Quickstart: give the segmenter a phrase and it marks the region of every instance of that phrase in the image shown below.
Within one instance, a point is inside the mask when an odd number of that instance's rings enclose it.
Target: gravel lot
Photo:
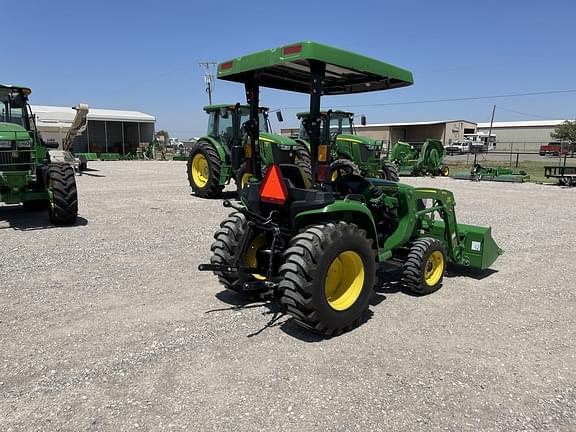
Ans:
[[[240,297],[222,290],[214,276],[196,271],[198,263],[207,262],[213,232],[227,212],[219,201],[193,198],[187,185],[184,162],[91,162],[92,171],[78,178],[81,216],[78,226],[63,228],[49,226],[45,213],[28,213],[17,207],[0,207],[0,344],[0,430],[44,430],[347,431],[389,431],[448,430],[455,431],[576,430],[576,334],[575,293],[576,189],[530,184],[476,183],[440,178],[405,179],[407,183],[448,188],[456,194],[459,222],[492,225],[494,238],[506,252],[493,266],[494,272],[483,278],[451,274],[440,291],[427,297],[413,297],[398,291],[395,272],[388,268],[366,323],[335,339],[322,339],[307,333],[282,314],[277,304],[244,304]]]

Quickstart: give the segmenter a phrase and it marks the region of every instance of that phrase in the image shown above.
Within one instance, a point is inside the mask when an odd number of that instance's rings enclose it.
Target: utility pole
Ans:
[[[214,89],[214,75],[212,72],[212,67],[218,64],[215,62],[205,61],[203,62],[199,62],[199,66],[204,68],[205,72],[204,79],[206,87],[205,89],[208,94],[209,104],[212,105],[212,93]]]
[[[490,143],[491,134],[493,126],[493,124],[495,113],[496,106],[494,103],[493,107],[490,124],[489,131],[486,144],[487,144],[487,148],[489,147]],[[477,151],[475,151],[474,158],[474,166],[476,166],[477,158]]]
[[[489,130],[487,141],[488,146],[490,143],[491,134],[493,126],[493,124],[495,113],[496,105],[493,106],[493,107],[491,119]]]

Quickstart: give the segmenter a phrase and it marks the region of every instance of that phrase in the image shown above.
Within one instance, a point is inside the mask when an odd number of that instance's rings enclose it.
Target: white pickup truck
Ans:
[[[449,155],[457,154],[461,154],[470,152],[470,143],[468,142],[454,142],[444,147],[445,148],[445,152]]]

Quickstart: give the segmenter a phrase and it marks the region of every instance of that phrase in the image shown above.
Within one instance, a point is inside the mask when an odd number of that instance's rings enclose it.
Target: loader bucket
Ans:
[[[483,270],[491,266],[494,262],[503,252],[497,245],[491,235],[491,228],[464,224],[458,224],[458,231],[464,247],[462,259],[460,264],[466,265]]]

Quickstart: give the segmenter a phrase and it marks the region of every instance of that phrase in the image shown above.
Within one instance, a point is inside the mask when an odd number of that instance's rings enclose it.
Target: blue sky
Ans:
[[[32,88],[32,104],[71,106],[83,101],[97,108],[138,110],[157,116],[157,129],[167,129],[172,136],[184,138],[203,134],[207,120],[202,108],[208,101],[199,60],[223,61],[236,56],[301,40],[312,40],[364,54],[412,70],[415,80],[415,86],[390,91],[324,98],[323,106],[365,105],[424,100],[576,89],[575,29],[576,3],[571,1],[495,1],[472,2],[453,1],[397,2],[375,1],[350,2],[298,1],[137,1],[40,1],[10,2],[1,0],[4,37],[0,82],[26,85]],[[496,121],[576,118],[576,92],[560,94],[454,102],[358,107],[354,111],[367,115],[368,122],[417,121],[459,118],[480,122],[488,121],[493,104],[497,104]],[[273,107],[307,107],[306,95],[264,89],[261,104]],[[214,102],[244,101],[242,85],[220,81],[215,86]],[[284,109],[285,127],[296,126],[295,109]]]

